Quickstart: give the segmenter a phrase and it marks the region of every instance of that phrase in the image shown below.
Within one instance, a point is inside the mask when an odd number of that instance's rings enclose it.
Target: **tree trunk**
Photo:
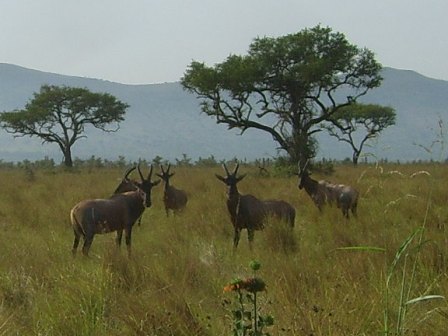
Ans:
[[[73,164],[71,152],[71,148],[72,147],[68,146],[63,149],[64,160],[64,165],[68,168],[72,168],[73,166]]]
[[[353,164],[356,167],[358,164],[360,153],[360,151],[354,151],[353,154],[352,158]]]
[[[299,163],[301,168],[304,166],[307,160],[313,158],[315,155],[315,142],[313,138],[305,131],[298,131],[295,136],[292,143],[288,151],[290,157],[291,163],[295,164]]]

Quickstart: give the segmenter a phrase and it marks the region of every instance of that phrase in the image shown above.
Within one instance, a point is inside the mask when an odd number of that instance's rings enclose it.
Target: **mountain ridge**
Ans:
[[[255,130],[249,130],[241,137],[238,131],[228,131],[225,126],[216,124],[214,119],[201,113],[199,103],[195,96],[183,90],[179,82],[148,84],[124,84],[98,79],[63,75],[30,69],[12,64],[0,63],[0,111],[8,111],[23,108],[43,84],[83,87],[95,92],[107,92],[130,105],[118,132],[110,134],[91,128],[86,129],[87,139],[80,140],[73,148],[73,156],[84,159],[93,156],[109,159],[115,159],[121,156],[131,160],[142,158],[150,160],[156,156],[172,161],[185,155],[193,159],[204,158],[212,156],[218,159],[238,158],[251,160],[256,158],[278,156],[276,145],[268,134]],[[430,145],[437,137],[438,121],[447,116],[448,96],[448,81],[430,78],[411,70],[401,70],[385,67],[382,72],[384,79],[380,87],[371,91],[360,100],[365,103],[374,103],[393,107],[397,113],[397,123],[383,132],[379,139],[366,149],[371,157],[405,161],[431,159],[435,153],[428,153],[420,147]],[[0,134],[0,160],[8,161],[35,160],[49,157],[59,161],[63,158],[56,145],[50,144],[42,145],[39,139],[26,137],[16,138],[1,129]],[[351,149],[346,145],[322,134],[318,136],[319,148],[318,157],[341,159],[351,156]]]

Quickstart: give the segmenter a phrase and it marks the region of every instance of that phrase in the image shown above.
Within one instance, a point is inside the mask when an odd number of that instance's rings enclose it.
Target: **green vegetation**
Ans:
[[[72,152],[72,147],[79,139],[86,138],[85,129],[89,125],[106,132],[116,132],[119,128],[119,122],[123,121],[126,110],[129,106],[108,93],[93,93],[84,88],[77,88],[42,85],[39,92],[34,94],[34,98],[28,103],[23,110],[0,113],[0,126],[16,137],[30,136],[40,138],[43,143],[56,143],[63,154],[65,167],[73,167]],[[115,123],[115,127],[109,125]]]
[[[340,141],[349,144],[353,152],[352,159],[354,165],[357,165],[364,147],[370,141],[377,138],[384,129],[395,124],[396,114],[393,108],[374,104],[361,104],[357,103],[345,107],[339,110],[330,118],[330,122],[322,127],[328,130],[329,135],[334,137]]]
[[[231,283],[224,287],[224,291],[229,292],[235,292],[237,297],[236,306],[232,311],[233,323],[233,336],[257,336],[270,335],[269,331],[264,333],[264,329],[274,325],[274,318],[270,315],[261,315],[260,313],[258,293],[266,290],[266,285],[262,278],[256,277],[256,273],[262,265],[257,261],[251,261],[250,266],[254,273],[253,277],[242,279],[238,278],[234,279]]]
[[[181,80],[182,86],[188,91],[197,95],[204,113],[216,119],[217,124],[226,124],[229,129],[239,129],[243,135],[248,129],[255,129],[269,134],[284,154],[296,165],[298,161],[303,166],[307,159],[315,157],[317,148],[316,133],[322,130],[322,124],[329,121],[341,127],[337,114],[340,109],[350,106],[370,90],[380,86],[382,79],[380,74],[382,66],[376,61],[372,51],[352,45],[341,32],[333,32],[331,28],[318,26],[276,38],[266,37],[255,38],[249,47],[248,54],[243,56],[231,55],[223,62],[210,67],[201,62],[192,61]]]
[[[228,303],[232,294],[222,291],[230,279],[247,277],[247,267],[251,260],[259,260],[263,266],[259,273],[267,287],[258,297],[259,316],[272,315],[275,323],[264,330],[272,335],[409,335],[444,335],[448,321],[448,247],[446,234],[448,218],[448,168],[444,163],[401,165],[335,165],[331,177],[315,172],[314,177],[357,186],[361,194],[357,219],[345,220],[338,209],[328,207],[321,215],[306,193],[297,189],[297,176],[272,174],[272,166],[266,166],[270,175],[260,175],[258,167],[241,164],[240,171],[248,174],[240,186],[240,193],[251,193],[261,198],[281,198],[292,204],[298,212],[292,237],[272,220],[263,232],[256,232],[253,252],[248,249],[246,231],[242,235],[238,250],[232,255],[232,226],[227,214],[225,189],[215,177],[222,167],[186,166],[172,168],[176,173],[172,183],[190,193],[187,208],[180,216],[167,218],[162,203],[163,187],[153,189],[153,206],[144,213],[141,226],[135,226],[133,233],[133,257],[129,259],[124,248],[119,252],[115,249],[114,234],[96,235],[88,258],[71,256],[73,235],[69,222],[69,209],[81,199],[109,196],[121,179],[124,168],[80,168],[68,172],[58,167],[38,168],[24,166],[0,169],[0,226],[2,230],[0,249],[0,335],[231,335],[234,321]]]

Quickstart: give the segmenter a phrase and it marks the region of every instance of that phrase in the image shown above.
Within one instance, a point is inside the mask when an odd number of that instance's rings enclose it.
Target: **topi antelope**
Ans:
[[[160,166],[161,174],[155,174],[159,177],[164,181],[164,195],[163,200],[165,208],[166,214],[169,217],[169,209],[173,210],[174,215],[175,214],[184,209],[187,203],[187,195],[185,191],[176,188],[170,185],[169,181],[172,176],[174,176],[174,173],[170,173],[170,169],[171,165],[169,164],[166,171],[164,169],[162,165]]]
[[[123,229],[125,232],[125,237],[128,253],[131,254],[131,238],[132,228],[137,219],[142,215],[143,211],[151,206],[151,191],[152,187],[156,186],[160,181],[151,182],[152,170],[152,166],[146,179],[142,176],[139,165],[138,170],[141,178],[141,182],[134,182],[134,190],[115,194],[107,199],[99,199],[85,200],[80,202],[73,207],[70,213],[71,222],[74,232],[73,254],[75,255],[82,235],[84,242],[82,250],[83,254],[87,256],[95,234],[102,234],[117,231],[116,240],[117,246],[121,245]],[[133,169],[126,171],[125,180],[129,174]]]
[[[276,217],[287,222],[292,227],[294,227],[295,215],[295,209],[287,202],[280,200],[267,200],[263,201],[250,194],[242,195],[238,192],[237,185],[246,175],[237,176],[239,164],[237,163],[233,173],[229,172],[225,164],[223,166],[227,176],[223,177],[217,174],[216,177],[221,181],[227,185],[227,206],[234,229],[234,241],[233,239],[234,250],[238,245],[242,229],[247,229],[249,245],[251,250],[255,230],[262,230],[266,219],[270,216]]]
[[[135,165],[126,171],[125,174],[120,183],[117,187],[114,192],[114,194],[118,194],[136,190],[136,181],[129,179],[129,175],[132,171],[136,169]],[[141,223],[142,217],[144,215],[141,215],[138,220],[138,224],[140,227]],[[138,169],[139,174],[142,181],[145,179],[142,175],[141,171]]]
[[[136,167],[132,165],[125,173],[125,174],[120,183],[115,190],[114,193],[115,194],[123,193],[128,191],[132,191],[136,189],[136,182],[130,179],[129,175],[132,171],[136,169]],[[140,171],[139,170],[141,180],[143,181],[144,179]]]
[[[299,189],[304,189],[311,198],[320,211],[322,211],[324,205],[328,203],[330,205],[336,203],[337,207],[341,208],[343,215],[347,218],[349,218],[349,210],[351,210],[352,214],[356,216],[357,210],[357,206],[359,195],[358,191],[352,187],[341,184],[333,184],[324,180],[316,181],[310,177],[310,172],[307,170],[308,160],[304,168],[299,170],[299,183],[298,185]]]

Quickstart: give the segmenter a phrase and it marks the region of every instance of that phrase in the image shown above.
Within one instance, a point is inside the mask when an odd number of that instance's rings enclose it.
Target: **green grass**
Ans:
[[[221,168],[174,168],[173,185],[184,189],[190,194],[187,208],[182,215],[166,217],[162,202],[163,186],[153,188],[153,206],[145,211],[141,226],[135,226],[133,232],[133,257],[129,259],[124,248],[116,252],[113,234],[95,236],[88,258],[71,256],[73,236],[69,221],[69,210],[81,199],[107,197],[115,188],[124,172],[110,168],[72,173],[63,171],[35,171],[32,177],[24,170],[0,170],[0,227],[2,231],[0,250],[0,335],[230,335],[232,322],[223,288],[230,279],[247,276],[247,266],[252,259],[260,260],[263,265],[260,275],[268,285],[260,306],[274,316],[275,324],[270,330],[275,335],[383,335],[444,334],[448,320],[448,304],[443,297],[448,297],[448,243],[447,239],[448,205],[448,167],[442,164],[346,167],[337,166],[334,176],[313,176],[356,186],[361,194],[357,219],[345,220],[337,208],[327,208],[320,214],[307,195],[297,188],[297,177],[260,177],[256,169],[240,166],[240,172],[249,174],[239,185],[240,193],[251,193],[261,198],[281,198],[291,203],[297,211],[295,227],[292,232],[272,219],[263,232],[256,232],[253,251],[248,250],[247,233],[243,231],[237,253],[232,253],[233,232],[225,204],[225,187],[215,178],[214,173],[222,174]]]

